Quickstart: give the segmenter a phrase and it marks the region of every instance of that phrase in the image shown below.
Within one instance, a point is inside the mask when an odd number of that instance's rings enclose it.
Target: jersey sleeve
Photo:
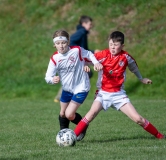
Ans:
[[[81,51],[82,58],[84,58],[87,62],[90,61],[94,64],[99,63],[92,52],[84,49],[85,48],[80,47]]]
[[[128,63],[128,67],[131,72],[134,72],[138,70],[138,68],[137,64],[135,60],[131,55],[127,54],[126,56]]]
[[[105,62],[103,61],[107,58],[106,57],[105,51],[100,51],[94,54],[94,55],[98,61],[102,64],[102,62]]]
[[[137,64],[135,60],[132,56],[128,55],[127,54],[128,66],[129,70],[136,75],[137,78],[141,80],[142,78],[142,76],[138,68]]]
[[[51,59],[50,59],[47,70],[45,76],[45,81],[49,84],[55,84],[53,82],[53,78],[56,74],[57,67],[56,66],[55,61],[54,61]]]

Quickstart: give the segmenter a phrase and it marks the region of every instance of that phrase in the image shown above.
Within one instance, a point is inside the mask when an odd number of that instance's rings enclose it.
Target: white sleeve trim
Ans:
[[[99,63],[92,52],[84,49],[85,48],[80,47],[81,49],[81,53],[83,58],[86,58],[90,60],[90,62],[91,60],[93,64],[95,64]]]

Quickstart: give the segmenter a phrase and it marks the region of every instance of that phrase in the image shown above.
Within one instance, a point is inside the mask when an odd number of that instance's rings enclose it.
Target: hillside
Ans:
[[[44,79],[45,74],[50,57],[54,51],[52,40],[52,35],[55,30],[63,28],[71,34],[74,32],[80,16],[84,14],[92,17],[94,22],[94,27],[89,36],[89,48],[94,49],[94,48],[103,49],[107,47],[107,37],[110,32],[117,30],[123,31],[126,37],[125,44],[125,49],[136,59],[141,72],[143,76],[151,78],[153,81],[153,85],[145,86],[138,82],[134,75],[128,72],[127,74],[126,89],[129,95],[147,97],[165,98],[166,94],[165,90],[166,86],[165,80],[166,74],[166,50],[165,46],[166,42],[166,23],[165,19],[166,15],[166,5],[165,0],[153,0],[155,1],[147,0],[146,2],[142,0],[137,1],[133,0],[78,0],[55,0],[57,1],[49,0],[48,1],[42,0],[0,0],[0,74],[0,99],[27,97],[30,98],[49,98],[54,96],[59,87],[47,85]],[[95,91],[96,73],[91,80],[92,88],[91,93]]]

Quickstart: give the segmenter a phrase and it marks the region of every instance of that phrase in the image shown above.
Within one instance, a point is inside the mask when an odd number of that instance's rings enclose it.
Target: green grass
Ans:
[[[121,113],[111,109],[107,112],[101,112],[97,118],[91,123],[85,139],[71,148],[61,148],[56,145],[55,140],[56,133],[59,131],[58,116],[59,112],[59,105],[54,103],[53,99],[60,86],[53,86],[46,84],[44,79],[49,59],[55,50],[52,43],[52,35],[54,31],[61,28],[67,30],[71,35],[74,31],[80,15],[85,14],[93,17],[94,27],[89,36],[89,49],[102,49],[107,48],[107,38],[109,33],[115,30],[119,30],[125,33],[125,49],[136,59],[143,77],[147,77],[153,80],[153,85],[144,85],[138,82],[135,76],[127,71],[127,80],[125,86],[128,96],[133,98],[133,103],[141,114],[153,123],[161,132],[166,133],[165,124],[166,85],[165,81],[166,73],[166,61],[165,57],[166,51],[165,47],[166,41],[166,25],[165,21],[166,13],[166,5],[165,0],[136,0],[75,0],[71,1],[67,0],[58,0],[54,1],[50,0],[0,0],[0,74],[0,121],[1,125],[0,130],[0,160],[58,160],[106,160],[110,159],[139,160],[149,159],[156,160],[161,160],[165,159],[165,141],[160,141],[155,139],[141,128],[132,122]],[[91,89],[87,99],[79,110],[82,116],[86,113],[91,105],[96,87],[97,73],[94,72],[94,76],[91,80]],[[74,125],[71,124],[70,128],[73,129]]]
[[[120,159],[127,160],[125,159],[138,160],[143,159],[162,160],[166,157],[165,147],[166,149],[165,140],[158,140],[148,133],[145,132],[142,128],[135,124],[120,112],[110,109],[106,112],[102,111],[90,125],[88,129],[87,134],[83,141],[77,142],[75,147],[63,148],[58,146],[55,142],[55,137],[59,129],[58,118],[59,104],[52,102],[52,100],[40,100],[18,99],[14,99],[16,100],[0,101],[1,110],[0,115],[1,126],[0,137],[0,160],[31,160],[35,159],[46,160],[97,160]],[[134,99],[132,101],[139,113],[152,122],[161,132],[166,133],[165,124],[166,119],[165,117],[166,107],[165,109],[166,100],[146,100],[142,99],[138,100]],[[86,113],[90,106],[92,100],[86,100],[84,104],[79,108],[79,112],[83,115]],[[69,128],[73,129],[75,125],[71,124]]]

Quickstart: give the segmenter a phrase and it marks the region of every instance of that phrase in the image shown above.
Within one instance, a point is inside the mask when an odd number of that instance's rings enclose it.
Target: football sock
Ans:
[[[66,118],[64,118],[59,115],[59,119],[60,129],[61,130],[65,128],[69,128],[69,123],[70,121]]]
[[[77,124],[81,121],[82,117],[79,113],[75,113],[75,119],[71,121],[73,123],[77,125]]]
[[[89,121],[84,117],[78,124],[74,130],[74,131],[76,135],[77,136],[78,136],[88,127],[89,123]]]
[[[160,139],[164,138],[164,135],[159,132],[148,120],[145,120],[145,122],[143,126],[142,126],[144,129],[145,130],[153,135],[157,138]]]

